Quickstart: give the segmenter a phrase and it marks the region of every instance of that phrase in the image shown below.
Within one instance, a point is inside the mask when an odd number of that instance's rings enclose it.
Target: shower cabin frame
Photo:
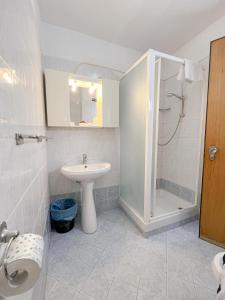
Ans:
[[[195,203],[190,207],[182,210],[170,212],[164,215],[154,216],[154,210],[156,198],[156,189],[158,137],[158,132],[159,128],[158,124],[159,116],[159,99],[160,95],[159,91],[160,87],[161,67],[161,59],[165,59],[171,61],[184,64],[185,60],[181,58],[151,49],[149,49],[122,77],[123,78],[145,59],[147,59],[147,74],[148,94],[146,114],[145,148],[144,195],[144,215],[140,216],[135,210],[130,207],[128,207],[124,200],[120,198],[120,204],[127,214],[131,217],[142,232],[146,233],[160,229],[163,227],[174,226],[180,223],[194,218],[198,215],[201,191],[203,164],[204,135],[205,131],[205,125],[206,105],[207,99],[206,95],[203,97],[201,115],[201,123],[199,135],[198,152],[198,157],[196,165],[197,171],[196,169],[197,178],[195,186]]]

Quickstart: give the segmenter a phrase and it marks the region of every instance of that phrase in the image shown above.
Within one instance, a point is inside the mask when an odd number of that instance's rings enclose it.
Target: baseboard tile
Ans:
[[[167,191],[174,195],[179,197],[189,202],[194,204],[195,202],[195,192],[191,189],[180,185],[174,182],[167,180],[163,178],[158,178],[156,182],[157,189],[162,189]]]
[[[116,208],[120,205],[118,204],[119,196],[119,186],[115,185],[117,186],[112,186],[96,188],[93,191],[96,210],[98,213],[101,212]],[[74,192],[70,193],[62,194],[51,196],[51,201],[58,199],[67,198],[73,198],[77,200],[80,205],[81,197],[81,192],[77,191],[79,192]]]

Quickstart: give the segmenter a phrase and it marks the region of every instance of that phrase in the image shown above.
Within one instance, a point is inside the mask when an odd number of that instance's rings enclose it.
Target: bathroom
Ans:
[[[191,299],[198,300],[225,299],[225,278],[222,283],[222,261],[225,245],[224,196],[223,144],[225,128],[223,129],[224,104],[219,100],[224,98],[225,93],[223,89],[225,60],[225,3],[221,0],[180,1],[176,0],[108,1],[74,0],[0,0],[0,174],[1,205],[0,214],[0,299],[21,300],[63,300],[165,299],[174,300]],[[76,200],[77,212],[74,227],[64,233],[59,233],[53,223],[52,204],[61,199]],[[23,254],[16,253],[19,246]]]

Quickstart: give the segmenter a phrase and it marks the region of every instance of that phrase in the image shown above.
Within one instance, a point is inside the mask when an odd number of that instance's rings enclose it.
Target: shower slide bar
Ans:
[[[18,133],[15,134],[16,145],[20,145],[24,144],[25,140],[24,142],[25,139],[30,139],[35,140],[39,143],[43,141],[43,140],[47,141],[52,138],[46,136],[40,135],[29,135]]]

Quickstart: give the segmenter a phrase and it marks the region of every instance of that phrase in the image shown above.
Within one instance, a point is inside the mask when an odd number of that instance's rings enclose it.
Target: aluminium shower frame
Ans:
[[[146,53],[148,62],[148,71],[149,93],[147,116],[146,120],[145,155],[145,183],[144,206],[144,222],[149,223],[151,219],[154,215],[154,211],[156,196],[156,180],[158,140],[158,129],[159,107],[159,91],[160,87],[161,67],[161,60],[162,58],[183,64],[185,63],[184,59],[171,55],[151,49]],[[158,72],[157,70],[156,66],[158,67]]]
[[[198,210],[197,202],[198,204],[199,202],[201,190],[202,170],[203,152],[205,123],[205,113],[206,101],[203,101],[201,116],[201,123],[199,144],[198,147],[199,151],[198,160],[196,164],[197,168],[196,193],[196,200],[194,206],[181,211],[169,213],[165,216],[154,217],[154,210],[156,195],[156,181],[158,138],[158,126],[159,104],[159,95],[161,63],[161,59],[165,59],[179,63],[184,64],[185,60],[181,58],[151,49],[149,49],[122,77],[126,76],[129,72],[145,59],[147,59],[147,76],[148,94],[146,114],[145,146],[145,154],[144,161],[145,159],[144,205],[144,214],[142,217],[135,211],[126,207],[122,201],[119,202],[126,212],[143,232],[148,232],[150,231],[166,225],[175,223],[196,214]],[[155,82],[156,78],[158,81],[157,88]],[[158,68],[159,72],[157,73],[156,65]]]
[[[195,201],[192,206],[181,211],[175,211],[161,216],[155,217],[154,212],[156,197],[157,158],[158,148],[158,137],[159,97],[161,70],[161,59],[164,59],[182,64],[185,64],[185,60],[181,58],[150,49],[147,54],[148,56],[148,65],[149,97],[148,104],[149,108],[147,112],[146,136],[145,171],[145,183],[144,212],[144,222],[149,223],[155,220],[162,220],[166,217],[174,217],[174,221],[178,221],[182,220],[181,214],[188,216],[196,215],[198,208],[197,204],[200,202],[202,175],[203,147],[204,142],[205,122],[205,112],[207,97],[203,96],[201,115],[201,124],[199,132],[198,154],[198,158],[196,162],[196,174],[197,176],[195,186]],[[157,72],[157,66],[159,71]]]

